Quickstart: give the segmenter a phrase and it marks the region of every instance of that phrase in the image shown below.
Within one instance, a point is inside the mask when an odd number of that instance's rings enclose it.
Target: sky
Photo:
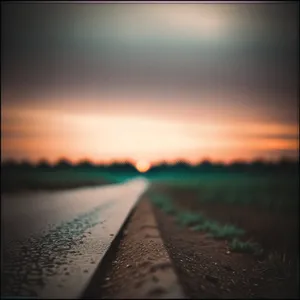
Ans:
[[[299,158],[299,3],[205,3],[95,3],[41,3],[1,2],[1,29],[1,159],[32,160],[48,159],[51,163],[65,157],[75,162],[86,158],[95,162],[119,160],[143,160],[148,162],[185,160],[192,163],[207,159],[214,161],[250,160],[260,158],[275,160],[283,156]]]

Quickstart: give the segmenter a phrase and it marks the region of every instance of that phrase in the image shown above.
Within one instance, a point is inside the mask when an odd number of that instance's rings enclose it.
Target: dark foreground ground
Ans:
[[[153,299],[183,299],[184,295],[165,247],[158,230],[152,206],[150,202],[147,198],[143,199],[132,213],[123,229],[117,237],[112,247],[108,252],[105,258],[105,262],[99,267],[94,277],[83,296],[86,299]]]
[[[279,213],[269,209],[263,209],[254,205],[225,204],[217,201],[215,203],[199,201],[199,189],[188,188],[176,185],[160,184],[154,184],[141,201],[151,201],[153,193],[165,195],[172,199],[172,203],[180,212],[189,211],[203,213],[208,217],[223,224],[232,224],[245,230],[245,236],[241,239],[245,241],[251,240],[258,243],[264,251],[257,253],[247,253],[247,251],[236,251],[230,248],[228,239],[209,237],[206,232],[193,230],[191,226],[183,225],[178,222],[178,216],[154,205],[153,210],[163,240],[168,253],[174,265],[177,275],[186,295],[190,298],[196,299],[203,298],[214,298],[275,299],[299,298],[299,233],[298,212]],[[135,246],[129,243],[128,231],[125,227],[125,234],[116,248],[116,253],[112,261],[114,263],[103,274],[102,298],[114,298],[121,285],[128,280],[128,271],[134,263],[132,255],[127,256],[126,253],[130,253]],[[135,278],[141,278],[138,271]]]
[[[183,211],[199,212],[219,222],[233,224],[246,230],[244,239],[256,241],[262,246],[263,252],[258,255],[247,253],[231,251],[228,245],[228,240],[209,237],[205,232],[193,231],[190,227],[179,225],[174,215],[167,214],[156,207],[154,211],[163,238],[168,251],[173,261],[182,284],[187,295],[192,298],[276,298],[280,299],[291,298],[299,298],[299,221],[297,213],[287,215],[266,211],[253,206],[232,205],[221,203],[202,203],[196,199],[196,193],[190,190],[173,187],[161,186],[160,190],[172,197],[174,206]]]
[[[191,298],[299,298],[299,175],[255,175],[229,174],[201,174],[189,177],[184,174],[179,174],[171,179],[154,178],[150,189],[141,202],[150,201],[153,205],[153,211],[165,245],[175,267],[177,274],[187,296]],[[97,284],[97,297],[113,298],[122,296],[122,289],[128,288],[133,282],[137,284],[148,271],[149,262],[143,266],[135,265],[135,249],[139,250],[131,235],[137,232],[129,219],[128,227],[122,233],[115,247],[114,257],[106,269],[102,271]],[[5,187],[7,192],[23,190],[68,188],[83,185],[100,185],[116,181],[115,177],[103,173],[91,172],[63,172],[39,172],[19,174],[7,174],[1,181],[1,187]],[[252,242],[258,243],[262,250],[258,253],[249,253],[243,249],[239,251],[232,249],[229,238],[219,238],[209,236],[205,230],[193,227],[200,224],[191,224],[186,216],[182,216],[177,212],[203,215],[210,220],[210,226],[215,221],[221,224],[229,224],[244,231],[241,241],[245,243]],[[134,269],[137,282],[131,281]],[[158,201],[152,201],[155,194],[160,196]]]
[[[75,188],[99,186],[116,183],[116,179],[108,174],[101,172],[90,172],[79,170],[80,171],[72,170],[40,170],[36,169],[24,170],[8,170],[1,167],[1,193],[19,193],[31,191],[46,190],[50,191],[61,190],[66,190]]]

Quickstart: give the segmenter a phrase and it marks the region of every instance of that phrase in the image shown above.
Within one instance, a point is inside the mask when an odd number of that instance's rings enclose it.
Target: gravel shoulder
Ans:
[[[103,260],[107,262],[98,271],[88,291],[83,298],[122,299],[148,299],[185,298],[175,273],[174,269],[159,233],[153,212],[153,208],[147,198],[143,197],[125,225],[122,234],[110,250],[108,256]]]
[[[231,252],[227,241],[208,237],[206,233],[194,231],[188,227],[179,225],[176,221],[174,216],[167,214],[151,204],[150,199],[151,192],[149,191],[143,197],[133,212],[112,249],[108,252],[112,253],[106,260],[106,266],[99,270],[99,275],[94,283],[93,294],[88,294],[86,298],[118,299],[151,298],[161,299],[165,298],[218,299],[269,299],[299,299],[299,288],[296,262],[293,259],[291,272],[280,271],[276,265],[277,261],[271,261],[263,257],[245,253]],[[211,216],[221,221],[224,214],[228,217],[234,219],[233,211],[223,209],[223,215],[212,209]],[[249,228],[257,223],[258,230],[262,231],[262,223],[258,222],[260,215],[257,213],[255,218],[246,218],[244,214],[240,216],[249,222]],[[181,194],[176,190],[174,198],[182,199],[183,206],[190,206],[188,199],[192,199],[192,194]],[[151,190],[167,192],[171,193],[165,185],[152,186]],[[193,211],[197,211],[198,207],[193,207]],[[174,201],[179,206],[179,201]],[[279,230],[277,235],[281,236]],[[209,212],[208,207],[204,208]]]

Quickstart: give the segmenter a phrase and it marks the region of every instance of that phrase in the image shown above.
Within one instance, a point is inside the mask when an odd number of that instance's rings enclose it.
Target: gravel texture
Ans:
[[[116,254],[111,264],[111,268],[109,268],[102,279],[99,283],[99,288],[101,285],[101,298],[114,298],[118,299],[122,298],[133,299],[135,298],[144,299],[185,298],[174,271],[172,263],[166,251],[158,230],[154,216],[152,206],[146,198],[143,198],[137,207],[124,230],[122,238],[118,246]]]

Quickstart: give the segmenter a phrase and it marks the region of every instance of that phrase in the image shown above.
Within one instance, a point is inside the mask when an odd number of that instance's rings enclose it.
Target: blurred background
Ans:
[[[1,158],[3,178],[1,182],[3,191],[33,188],[66,188],[115,182],[143,173],[150,179],[158,176],[181,177],[193,176],[199,172],[263,172],[274,173],[298,172],[299,148],[298,76],[299,50],[299,15],[297,3],[279,4],[180,4],[62,3],[6,3],[2,3],[1,83]]]
[[[277,160],[283,156],[298,160],[299,139],[298,124],[298,65],[299,57],[298,32],[299,16],[297,3],[284,4],[155,4],[29,3],[6,3],[2,5],[1,130],[1,159],[28,160],[34,164],[43,158],[53,164],[63,157],[75,163],[85,158],[95,163],[107,163],[127,160],[134,164],[140,160],[151,164],[163,161],[174,162],[181,160],[194,164],[206,159],[217,162],[228,162],[238,159],[249,161],[255,159]]]
[[[299,3],[227,3],[177,4],[71,2],[67,3],[21,3],[1,2],[1,35],[1,194],[18,193],[22,196],[25,191],[69,189],[87,186],[98,186],[122,182],[130,178],[143,176],[152,183],[148,196],[160,212],[155,212],[164,236],[178,253],[184,253],[190,249],[194,254],[205,251],[189,230],[181,234],[167,219],[171,214],[181,226],[194,226],[192,230],[209,232],[212,237],[228,239],[230,251],[258,253],[263,249],[271,273],[272,283],[259,283],[265,290],[257,295],[290,297],[296,295],[299,278],[299,117]],[[195,290],[199,289],[197,278],[189,278],[187,262],[181,267],[181,256],[173,259]],[[44,218],[37,204],[21,207],[30,214],[34,209]],[[212,244],[207,249],[209,255],[218,247]],[[235,264],[243,273],[241,261]]]

